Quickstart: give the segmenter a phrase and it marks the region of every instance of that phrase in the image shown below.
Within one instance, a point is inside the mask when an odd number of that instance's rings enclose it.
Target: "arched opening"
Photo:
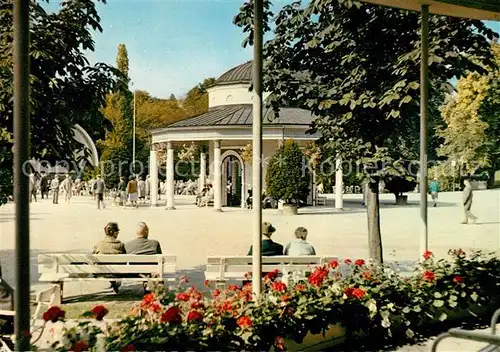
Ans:
[[[244,191],[243,187],[244,177],[244,172],[242,160],[236,152],[232,151],[228,151],[224,153],[222,160],[222,206],[231,207],[241,207],[244,202]]]

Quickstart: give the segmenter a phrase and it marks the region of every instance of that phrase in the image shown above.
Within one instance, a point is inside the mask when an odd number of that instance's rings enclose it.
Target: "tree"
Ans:
[[[486,146],[486,136],[485,132],[489,125],[480,119],[479,110],[487,94],[489,77],[481,75],[475,72],[469,74],[458,81],[457,95],[449,96],[446,103],[442,108],[442,115],[446,126],[438,126],[437,132],[444,140],[443,144],[438,148],[438,155],[446,157],[451,160],[456,160],[460,164],[464,171],[470,174],[474,174],[477,169],[488,165],[488,156]]]
[[[278,200],[283,200],[285,204],[299,204],[299,201],[305,201],[309,192],[309,175],[306,171],[304,155],[300,149],[297,143],[292,140],[288,140],[283,143],[270,160],[267,169],[266,177],[267,193],[272,197]]]
[[[341,154],[344,160],[359,160],[364,166],[363,177],[368,180],[367,209],[369,240],[369,257],[378,262],[382,262],[382,244],[380,228],[378,182],[399,170],[398,161],[406,157],[396,142],[407,131],[418,127],[420,45],[419,26],[420,17],[418,13],[371,5],[349,0],[316,0],[303,7],[299,1],[285,6],[274,17],[269,10],[270,2],[265,0],[265,28],[270,28],[273,19],[275,36],[264,45],[264,90],[271,93],[268,103],[276,110],[290,104],[308,109],[317,117],[311,130],[321,132],[320,144]],[[491,54],[488,41],[495,34],[481,22],[431,15],[430,28],[430,58],[431,98],[451,77],[459,77],[467,70],[484,72],[484,65],[490,64]],[[248,34],[243,44],[252,44],[253,2],[243,4],[234,22]]]
[[[206,89],[210,86],[216,82],[215,78],[207,78],[201,83],[189,91],[186,96],[183,100],[182,104],[188,116],[194,116],[199,115],[208,111],[208,94]]]
[[[52,163],[59,160],[71,161],[85,147],[73,139],[73,125],[78,124],[86,130],[92,138],[97,139],[103,135],[105,121],[100,109],[105,103],[106,94],[115,89],[118,72],[111,67],[101,63],[90,65],[85,55],[85,50],[94,51],[93,31],[102,32],[94,1],[63,1],[58,12],[48,13],[35,1],[30,1],[30,44],[31,154],[33,158],[45,160]],[[5,131],[8,136],[0,139],[0,150],[12,151],[13,115],[12,87],[13,75],[12,49],[13,33],[12,1],[3,1],[0,5],[0,30],[2,34],[0,41],[0,130]],[[12,167],[12,158],[0,155],[1,167],[10,178]]]

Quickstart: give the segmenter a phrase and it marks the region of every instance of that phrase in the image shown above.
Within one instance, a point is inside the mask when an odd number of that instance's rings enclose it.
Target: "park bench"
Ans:
[[[488,345],[480,350],[479,352],[500,352],[500,335],[496,335],[496,327],[498,320],[500,316],[500,308],[494,314],[491,320],[491,333],[478,331],[467,330],[456,328],[451,329],[447,332],[442,334],[437,337],[432,346],[432,352],[436,352],[438,344],[445,338],[452,338],[465,339],[474,341],[487,343]]]
[[[291,273],[294,281],[301,278],[305,278],[304,273],[313,271],[316,266],[326,265],[329,261],[338,259],[337,256],[332,255],[328,256],[266,256],[262,257],[262,272],[265,273],[278,269],[282,274],[282,281],[287,283],[290,278]],[[247,280],[248,274],[252,272],[252,256],[208,256],[205,274],[205,279],[210,282],[216,282],[217,286],[224,286],[228,280],[235,280],[242,281]]]
[[[163,281],[167,276],[167,280],[175,280],[176,268],[176,255],[135,255],[131,254],[113,255],[75,254],[67,253],[69,254],[39,254],[38,259],[38,271],[40,275],[39,281],[50,282],[57,284],[60,288],[60,304],[63,298],[63,283],[69,281],[110,281],[114,279],[122,281],[135,281],[139,282],[148,281]]]

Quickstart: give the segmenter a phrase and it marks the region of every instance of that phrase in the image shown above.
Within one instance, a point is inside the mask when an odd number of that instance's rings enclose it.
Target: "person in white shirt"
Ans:
[[[298,227],[295,231],[295,235],[296,239],[289,242],[286,246],[284,250],[284,255],[297,256],[312,255],[316,255],[315,249],[310,243],[306,241],[308,233],[307,229],[303,227]]]
[[[50,186],[52,191],[53,203],[54,204],[58,204],[59,188],[59,182],[57,174],[56,174],[51,182]]]

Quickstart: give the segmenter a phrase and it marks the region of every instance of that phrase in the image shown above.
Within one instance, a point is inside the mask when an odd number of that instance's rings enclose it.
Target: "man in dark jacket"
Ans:
[[[158,241],[148,239],[149,229],[146,223],[140,222],[138,226],[136,234],[137,238],[125,244],[126,253],[130,254],[149,255],[162,254],[161,246]]]
[[[280,244],[272,241],[271,236],[276,230],[271,223],[267,222],[262,222],[262,233],[263,237],[262,242],[262,256],[274,256],[283,255],[283,246]],[[252,247],[251,245],[248,255],[252,255]]]

